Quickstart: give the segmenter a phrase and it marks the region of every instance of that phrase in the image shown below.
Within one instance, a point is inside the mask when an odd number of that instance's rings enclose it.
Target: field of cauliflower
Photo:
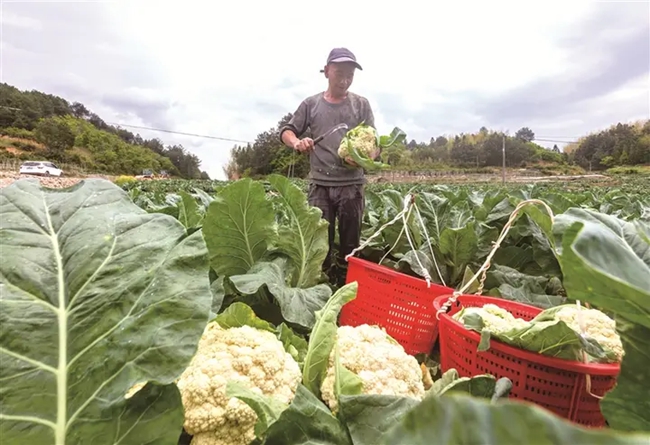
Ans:
[[[37,180],[19,180],[0,190],[0,437],[1,445],[145,445],[369,445],[650,444],[650,238],[650,194],[647,187],[569,190],[562,186],[368,186],[362,248],[356,256],[395,272],[472,294],[481,293],[499,301],[518,302],[537,308],[537,316],[525,320],[495,304],[457,309],[452,318],[461,329],[481,335],[476,355],[503,345],[554,359],[620,368],[615,386],[602,397],[600,408],[608,426],[590,429],[513,395],[520,382],[500,376],[499,370],[468,375],[442,364],[439,346],[413,354],[375,323],[350,326],[340,322],[343,309],[362,300],[363,280],[335,286],[321,268],[328,250],[327,225],[307,202],[303,183],[272,175],[265,181],[244,180],[203,186],[190,182],[158,181],[154,184],[129,183],[120,187],[104,179],[87,179],[68,189],[44,189]],[[407,194],[413,198],[413,210],[401,216]]]

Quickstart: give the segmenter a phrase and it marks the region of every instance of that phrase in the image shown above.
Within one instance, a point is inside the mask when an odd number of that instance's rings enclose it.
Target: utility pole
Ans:
[[[505,134],[503,134],[502,141],[502,183],[505,184],[506,180],[506,162],[505,141]]]

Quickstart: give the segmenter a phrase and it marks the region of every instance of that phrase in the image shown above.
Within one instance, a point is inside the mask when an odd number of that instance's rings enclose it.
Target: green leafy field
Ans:
[[[467,281],[481,266],[518,203],[535,198],[547,204],[552,216],[539,204],[524,207],[491,262],[484,289],[487,294],[546,308],[579,299],[615,316],[625,351],[617,386],[600,402],[610,428],[598,431],[576,426],[538,407],[508,399],[500,380],[478,375],[470,380],[437,380],[430,395],[420,402],[401,396],[360,395],[349,372],[336,390],[341,409],[334,415],[320,398],[318,389],[332,348],[339,308],[356,296],[356,284],[336,287],[321,270],[327,251],[327,225],[305,199],[306,183],[272,175],[265,181],[155,181],[123,184],[122,189],[107,181],[89,179],[68,190],[42,189],[37,181],[21,180],[0,191],[0,247],[4,259],[0,265],[0,434],[3,444],[41,443],[70,444],[165,444],[190,443],[183,430],[183,406],[175,382],[192,359],[205,324],[218,315],[231,326],[252,324],[276,332],[288,352],[302,365],[303,380],[291,405],[283,406],[230,385],[230,394],[247,402],[259,415],[257,444],[331,444],[335,445],[408,444],[650,444],[650,221],[650,186],[642,180],[625,180],[612,187],[597,187],[576,183],[498,186],[482,184],[453,185],[369,184],[362,237],[366,239],[402,210],[405,195],[412,192],[421,217],[412,212],[406,223],[413,246],[402,233],[402,222],[389,226],[358,255],[413,276],[429,275],[434,281],[457,289],[466,283],[475,292],[477,283]],[[148,383],[130,399],[123,396],[137,383]]]

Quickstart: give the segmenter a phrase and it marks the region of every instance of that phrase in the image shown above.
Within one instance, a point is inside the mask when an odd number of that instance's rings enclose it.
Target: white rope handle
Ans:
[[[422,217],[418,206],[414,205],[416,212],[419,221],[429,248],[430,254],[435,267],[439,278],[443,286],[447,286],[445,282],[439,267],[434,253],[432,248],[431,239],[428,233],[426,226]]]
[[[384,224],[373,234],[359,246],[351,251],[349,254],[345,256],[345,260],[348,261],[350,257],[355,256],[353,255],[362,250],[369,245],[371,241],[381,234],[386,228],[392,225],[398,221],[403,218],[404,214],[408,212],[414,201],[412,195],[407,194],[404,199],[403,204],[404,202],[403,209],[391,220]]]
[[[494,243],[493,247],[483,264],[469,281],[458,290],[454,291],[447,300],[436,313],[436,318],[439,320],[441,314],[446,312],[456,302],[457,298],[468,290],[471,285],[481,276],[480,281],[481,284],[480,291],[482,291],[482,287],[485,280],[487,272],[491,265],[491,261],[499,248],[523,207],[532,204],[539,204],[543,206],[553,222],[554,218],[554,214],[548,205],[543,201],[536,199],[530,199],[521,202],[517,205],[504,226],[499,237]]]
[[[390,255],[395,248],[399,242],[402,236],[407,228],[407,226],[403,223],[399,233],[395,240],[395,241],[388,251],[383,255],[378,264],[382,264],[385,259]],[[406,219],[408,221],[412,212],[413,206],[411,206],[405,216],[402,216],[402,220]]]
[[[409,231],[407,226],[408,222],[408,219],[405,215],[403,218],[403,225],[406,236],[410,246],[411,250],[415,252],[415,258],[422,272],[424,278],[427,284],[427,288],[430,288],[432,279],[428,271],[424,266],[420,260],[420,258],[409,234]],[[413,206],[417,209],[417,207],[413,202]],[[409,215],[410,217],[410,210]]]
[[[390,221],[384,224],[358,247],[354,249],[350,254],[346,255],[345,260],[348,261],[351,256],[367,247],[372,240],[378,236],[388,227],[401,219],[403,224],[400,232],[395,242],[380,260],[379,265],[391,253],[401,238],[402,234],[405,234],[411,250],[415,252],[415,259],[422,272],[423,277],[427,284],[427,288],[430,288],[432,279],[427,268],[423,265],[408,229],[408,222],[413,208],[415,208],[418,220],[426,238],[436,270],[443,285],[446,285],[441,273],[432,248],[430,238],[422,217],[415,201],[415,195],[411,194],[407,194],[404,198],[403,203],[403,209]]]

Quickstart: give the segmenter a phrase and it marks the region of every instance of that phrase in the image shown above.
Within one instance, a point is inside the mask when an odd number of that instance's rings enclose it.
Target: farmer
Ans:
[[[333,281],[344,280],[345,276],[336,270],[346,270],[345,256],[359,245],[362,220],[365,205],[364,186],[366,181],[363,168],[350,168],[349,164],[338,156],[339,145],[347,130],[343,129],[329,135],[316,145],[311,137],[301,137],[309,130],[313,138],[324,134],[337,125],[344,122],[350,130],[362,122],[375,128],[374,117],[370,104],[366,98],[348,91],[353,81],[356,69],[362,70],[353,53],[345,48],[335,48],[329,54],[325,67],[322,71],[329,82],[327,90],[311,96],[303,100],[288,123],[280,129],[280,138],[285,145],[301,153],[310,153],[310,182],[308,196],[309,204],[321,209],[323,217],[329,222],[329,251],[323,267]],[[338,217],[339,226],[339,248],[337,265],[333,265],[332,251],[335,233],[335,221]]]

